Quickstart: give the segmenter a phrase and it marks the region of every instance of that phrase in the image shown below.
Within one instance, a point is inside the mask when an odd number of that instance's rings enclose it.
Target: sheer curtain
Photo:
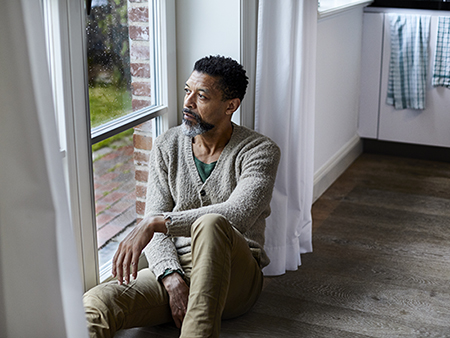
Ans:
[[[271,264],[264,269],[265,275],[281,275],[287,270],[296,270],[301,263],[301,253],[312,252],[311,227],[311,210],[313,190],[313,163],[315,76],[315,63],[317,24],[317,1],[303,0],[285,0],[281,1],[259,0],[257,60],[255,98],[255,126],[258,131],[274,140],[281,147],[282,155],[271,203],[272,213],[267,222],[265,248],[271,260]]]
[[[82,301],[82,287],[64,182],[62,166],[58,143],[45,50],[44,31],[40,0],[19,0],[15,1],[3,1],[0,15],[0,215],[0,337],[87,337]]]

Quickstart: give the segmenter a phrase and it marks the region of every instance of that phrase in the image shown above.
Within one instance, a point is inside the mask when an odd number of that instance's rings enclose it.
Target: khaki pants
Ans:
[[[243,236],[231,226],[225,218],[219,215],[211,214],[199,218],[192,226],[191,232],[192,240],[192,252],[179,257],[190,288],[187,312],[181,328],[181,337],[219,337],[221,319],[231,318],[244,314],[253,306],[260,294],[262,288],[263,278],[259,264],[252,254]],[[88,291],[83,298],[89,330],[91,337],[111,337],[120,329],[142,326],[154,326],[172,321],[168,295],[163,286],[149,269],[143,269],[138,273],[138,277],[128,285],[118,285],[115,281],[99,285]]]

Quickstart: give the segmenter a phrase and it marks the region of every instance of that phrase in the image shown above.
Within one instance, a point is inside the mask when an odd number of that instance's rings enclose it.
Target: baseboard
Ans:
[[[345,144],[341,149],[314,174],[313,202],[315,202],[354,161],[362,152],[363,148],[361,138],[356,134],[352,139]]]

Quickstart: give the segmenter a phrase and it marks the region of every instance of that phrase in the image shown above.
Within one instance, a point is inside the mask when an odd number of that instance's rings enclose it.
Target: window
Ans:
[[[145,160],[151,147],[151,138],[176,123],[176,98],[167,94],[177,92],[170,87],[175,84],[174,35],[174,0],[144,0],[139,2],[128,0],[92,0],[85,3],[68,0],[42,0],[46,20],[48,53],[60,134],[62,154],[64,158],[74,230],[78,241],[79,257],[86,290],[110,276],[110,261],[119,241],[136,223],[136,218],[142,217],[145,204]]]

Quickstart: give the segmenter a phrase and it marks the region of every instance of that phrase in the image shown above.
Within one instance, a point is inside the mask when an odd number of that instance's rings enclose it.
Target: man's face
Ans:
[[[222,101],[222,91],[218,86],[216,78],[201,72],[194,71],[186,82],[185,89],[185,94],[183,114],[183,125],[184,133],[188,136],[193,137],[211,130],[219,124],[224,122],[228,105],[228,101]]]

